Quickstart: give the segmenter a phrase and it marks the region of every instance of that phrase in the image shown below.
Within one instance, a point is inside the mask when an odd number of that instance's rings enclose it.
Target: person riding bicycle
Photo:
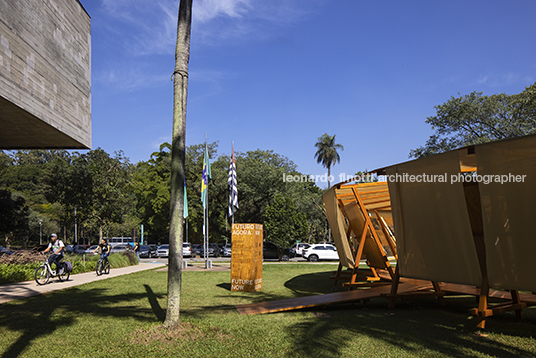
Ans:
[[[98,250],[100,249],[101,259],[103,259],[105,262],[108,261],[108,257],[110,252],[111,247],[110,246],[104,238],[102,238],[98,247],[92,252],[94,253]]]
[[[52,263],[55,263],[55,271],[52,273],[55,275],[57,270],[59,273],[61,265],[60,264],[61,259],[63,259],[64,255],[64,250],[65,246],[63,242],[58,239],[57,235],[53,233],[51,236],[52,241],[45,250],[42,251],[43,254],[49,251],[52,251],[52,254],[49,256],[48,261],[49,265],[52,265]]]

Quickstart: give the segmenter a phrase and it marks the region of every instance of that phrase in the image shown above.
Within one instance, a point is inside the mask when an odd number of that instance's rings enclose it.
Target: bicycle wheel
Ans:
[[[107,260],[104,266],[104,272],[105,274],[109,274],[110,272],[110,264]]]
[[[102,260],[99,260],[97,263],[96,269],[96,273],[98,276],[102,275],[103,271],[103,264]]]
[[[41,265],[36,269],[34,277],[38,285],[43,285],[49,282],[50,276],[49,272],[46,266],[45,265]]]
[[[69,279],[70,275],[70,274],[67,270],[66,265],[63,263],[61,263],[61,270],[63,270],[64,271],[60,274],[58,274],[58,277],[60,281],[66,281]]]

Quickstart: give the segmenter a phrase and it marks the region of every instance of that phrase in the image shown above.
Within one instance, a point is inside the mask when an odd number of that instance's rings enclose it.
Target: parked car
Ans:
[[[116,253],[123,252],[127,251],[132,250],[132,247],[129,245],[120,244],[120,245],[111,246],[110,254],[111,253]]]
[[[294,257],[295,255],[287,248],[284,249],[271,242],[263,242],[263,259],[274,259],[284,261],[289,261],[289,259]]]
[[[156,251],[157,257],[168,257],[169,255],[169,245],[167,244],[163,244],[158,247]]]
[[[73,248],[73,253],[84,254],[86,250],[91,246],[88,245],[75,245]]]
[[[194,251],[195,255],[200,256],[202,256],[202,245],[198,244],[193,244],[192,247]]]
[[[220,255],[220,251],[218,245],[214,243],[209,243],[208,250],[208,256],[219,257]],[[204,245],[201,245],[200,250],[200,254],[199,254],[202,258],[204,255]]]
[[[232,249],[231,251],[232,247],[231,244],[228,244],[224,246],[223,251],[223,256],[226,257],[230,257],[232,254]]]
[[[149,258],[156,257],[156,247],[153,245],[140,245],[139,248],[139,254],[140,258]]]
[[[307,248],[303,249],[302,254],[303,252],[303,257],[309,261],[315,262],[319,260],[339,260],[339,258],[336,247],[330,244],[313,244]]]
[[[183,245],[182,251],[183,255],[183,257],[195,257],[195,249],[194,251],[190,243],[188,243],[184,242]]]
[[[93,245],[89,247],[84,251],[84,254],[91,255],[93,255],[97,253],[95,252],[96,253],[92,252],[99,246],[97,245]]]
[[[296,243],[291,249],[295,254],[297,256],[303,256],[303,254],[302,250],[310,246],[310,244],[304,243]]]

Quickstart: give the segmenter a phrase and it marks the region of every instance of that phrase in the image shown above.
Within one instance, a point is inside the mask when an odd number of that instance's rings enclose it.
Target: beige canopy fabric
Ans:
[[[536,278],[534,266],[536,250],[536,237],[534,225],[536,218],[536,135],[522,138],[476,146],[477,173],[480,177],[479,187],[481,195],[488,275],[490,286],[495,288],[536,291]]]
[[[329,224],[332,230],[333,239],[337,248],[342,265],[351,269],[355,268],[357,258],[365,258],[369,266],[376,269],[391,269],[386,250],[390,250],[392,255],[396,255],[396,247],[393,234],[388,225],[392,225],[391,208],[387,183],[374,183],[348,184],[341,183],[334,186],[323,195],[323,200]],[[361,254],[358,256],[362,242]]]
[[[460,159],[457,150],[442,154],[400,164],[387,168],[387,175],[398,248],[398,268],[401,276],[436,281],[476,285],[481,285],[481,275],[468,215],[462,183],[451,183],[451,176],[460,173]]]
[[[351,269],[355,268],[355,260],[346,234],[347,226],[341,212],[339,211],[337,198],[335,191],[336,187],[332,187],[324,194],[322,198],[324,205],[327,218],[332,232],[332,236],[336,246],[340,261],[342,265]]]

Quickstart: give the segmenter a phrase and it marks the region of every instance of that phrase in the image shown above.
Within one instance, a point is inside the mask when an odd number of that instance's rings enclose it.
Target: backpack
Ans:
[[[64,261],[64,266],[67,272],[72,272],[73,268],[73,266],[71,262],[67,261],[65,263]]]

